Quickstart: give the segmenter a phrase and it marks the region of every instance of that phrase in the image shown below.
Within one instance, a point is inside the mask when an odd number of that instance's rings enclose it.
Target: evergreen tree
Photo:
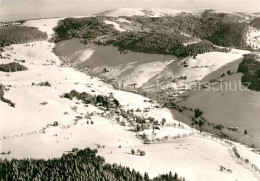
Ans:
[[[147,181],[149,181],[149,176],[147,172],[145,172],[144,176],[144,180]]]

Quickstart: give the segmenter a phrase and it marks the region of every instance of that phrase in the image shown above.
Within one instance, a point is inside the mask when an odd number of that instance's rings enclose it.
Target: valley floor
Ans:
[[[220,124],[226,127],[237,127],[240,129],[237,131],[233,131],[226,129],[224,129],[221,131],[238,141],[256,148],[260,148],[260,142],[259,123],[260,119],[258,119],[260,115],[259,111],[260,93],[256,91],[252,91],[243,86],[240,82],[242,75],[241,73],[235,73],[221,78],[223,82],[215,85],[215,90],[206,91],[208,90],[193,91],[186,100],[181,102],[180,105],[187,106],[191,108],[199,107],[203,112],[203,117],[211,123],[213,123],[216,125]],[[207,76],[203,81],[207,82],[214,77],[214,78],[229,70],[233,72],[237,72],[237,67],[241,60],[238,61],[225,67],[221,68],[212,74]],[[244,135],[244,130],[248,131],[248,135]],[[241,90],[237,87],[241,86]]]

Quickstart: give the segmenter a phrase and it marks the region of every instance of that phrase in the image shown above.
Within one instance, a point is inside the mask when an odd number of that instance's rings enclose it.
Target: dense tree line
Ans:
[[[226,48],[221,48],[214,46],[214,44],[209,41],[205,40],[195,43],[184,46],[182,42],[188,38],[183,35],[179,34],[180,35],[171,36],[171,34],[146,33],[140,33],[136,36],[137,33],[128,32],[120,35],[114,43],[113,45],[119,47],[119,51],[130,50],[136,52],[163,54],[174,55],[178,57],[197,56],[195,55],[199,54],[212,51],[219,51],[226,52],[230,51]]]
[[[238,72],[240,72],[244,73],[244,74],[241,79],[241,81],[244,85],[248,86],[249,89],[260,91],[260,60],[259,62],[260,57],[258,55],[254,54],[245,54],[243,60],[240,64],[238,68]]]
[[[9,46],[10,44],[14,44],[25,43],[34,41],[43,40],[47,39],[47,33],[42,32],[38,30],[38,29],[34,27],[18,26],[9,26],[7,27],[1,27],[0,30],[0,47]]]
[[[42,86],[51,87],[51,84],[47,81],[45,82],[41,82],[37,84],[36,85],[33,81],[32,86]]]
[[[119,51],[130,50],[136,52],[150,53],[175,55],[179,57],[183,54],[185,54],[185,46],[182,44],[183,40],[187,40],[187,39],[184,35],[178,34],[173,35],[175,36],[171,36],[171,33],[159,34],[161,33],[152,32],[148,33],[146,32],[127,32],[119,35],[113,44],[115,46],[119,47]]]
[[[20,64],[15,62],[10,62],[12,63],[4,64],[0,64],[0,71],[6,72],[10,72],[23,71],[28,70],[28,68],[23,65]]]
[[[244,48],[246,44],[245,36],[247,31],[248,25],[245,23],[239,23],[240,17],[237,16],[224,13],[217,13],[211,10],[205,10],[202,14],[197,23],[195,23],[194,32],[195,35],[203,39],[206,39],[210,41],[216,45],[228,47],[231,46],[231,47]]]
[[[246,35],[247,28],[248,26],[247,25],[242,23],[226,22],[217,22],[216,25],[216,30],[209,35],[204,37],[206,39],[212,42],[217,45],[226,47],[230,47],[245,48],[246,42],[245,33]],[[208,26],[208,30],[209,29],[212,27]]]
[[[83,150],[79,150],[75,148],[73,151],[63,155],[61,158],[45,160],[29,159],[22,159],[20,160],[16,159],[0,161],[0,176],[1,180],[12,181],[25,181],[48,180],[70,180],[103,181],[146,181],[150,180],[161,181],[181,181],[185,179],[179,178],[177,174],[172,175],[172,173],[166,174],[159,176],[154,179],[149,179],[149,175],[145,172],[144,176],[137,171],[129,169],[130,168],[115,164],[106,164],[104,158],[97,155],[97,150],[92,150],[88,148]]]
[[[157,177],[152,180],[155,181],[170,181],[181,180],[185,181],[185,179],[183,178],[179,178],[177,173],[176,172],[173,176],[172,172],[169,172],[169,174],[164,174]]]

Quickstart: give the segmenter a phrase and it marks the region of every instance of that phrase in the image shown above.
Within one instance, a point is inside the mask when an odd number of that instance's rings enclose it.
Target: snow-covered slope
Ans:
[[[143,11],[142,13],[142,9],[126,8],[117,8],[119,9],[114,9],[110,10],[100,13],[99,13],[96,15],[103,16],[110,16],[114,17],[123,16],[143,16],[145,15]]]
[[[232,49],[231,52],[226,53],[224,52],[208,52],[203,54],[199,54],[195,57],[197,58],[191,57],[184,58],[181,62],[174,61],[165,68],[161,73],[156,75],[146,82],[144,82],[141,88],[147,91],[150,91],[154,92],[159,90],[158,89],[166,94],[172,94],[173,96],[177,96],[185,90],[189,90],[198,83],[198,81],[202,80],[204,77],[217,70],[221,67],[227,64],[242,58],[243,54],[249,53],[249,51],[234,49]],[[133,79],[134,81],[139,80],[137,79]]]
[[[102,16],[114,17],[127,16],[143,16],[156,17],[171,16],[175,16],[181,13],[185,13],[189,14],[198,15],[202,14],[205,10],[209,10],[216,13],[223,13],[228,14],[228,15],[237,17],[242,22],[251,22],[249,21],[256,17],[259,17],[259,13],[255,13],[237,12],[229,12],[217,10],[209,9],[203,9],[195,11],[180,10],[170,9],[157,9],[151,8],[153,9],[145,8],[116,8],[118,9],[114,9],[106,11],[97,14],[95,15]]]
[[[231,180],[229,181],[240,180],[256,181],[260,179],[256,170],[252,169],[252,163],[260,167],[254,160],[260,159],[258,155],[242,145],[238,148],[241,155],[250,156],[251,162],[247,163],[240,159],[236,158],[232,150],[234,144],[205,133],[201,133],[175,120],[168,109],[162,109],[157,103],[143,96],[136,94],[113,89],[110,85],[103,83],[100,79],[89,76],[70,67],[61,66],[62,62],[52,51],[54,44],[46,41],[40,41],[27,44],[12,45],[5,48],[5,54],[11,54],[11,59],[0,59],[1,63],[7,63],[21,59],[25,60],[26,71],[9,73],[0,72],[1,83],[7,86],[9,90],[5,92],[5,97],[16,103],[15,109],[0,101],[1,120],[0,153],[11,151],[11,154],[1,154],[0,158],[10,158],[14,157],[21,158],[31,157],[36,158],[50,158],[59,156],[75,147],[81,148],[88,147],[92,148],[101,146],[99,153],[109,162],[115,162],[133,168],[142,172],[146,171],[152,176],[170,171],[175,172],[189,180]],[[132,126],[121,116],[113,114],[93,105],[86,105],[75,99],[71,100],[60,97],[65,93],[69,92],[73,89],[82,92],[84,91],[92,95],[112,95],[121,103],[123,111],[133,109],[133,114],[145,117],[152,117],[159,121],[166,118],[166,124],[154,132],[150,129],[140,133],[145,133],[151,139],[152,144],[143,144],[141,140],[136,137]],[[51,24],[52,20],[35,20],[27,24],[33,26],[41,28],[48,27],[47,31],[51,31],[55,23]],[[131,155],[131,149],[146,151],[146,156]],[[46,81],[50,83],[52,87],[38,86],[32,84]],[[232,171],[220,171],[220,166],[222,166]],[[125,127],[118,123],[118,119],[125,123]],[[59,123],[54,127],[53,122]],[[141,112],[135,110],[139,108]]]
[[[165,9],[151,9],[133,8],[117,8],[119,9],[114,9],[97,14],[99,16],[109,16],[113,17],[124,16],[144,16],[155,17],[170,16],[174,16],[180,13],[184,13],[182,12],[188,13],[192,13],[189,11],[183,10]]]
[[[248,45],[254,49],[259,49],[260,47],[260,30],[257,29],[253,27],[249,27],[246,37],[246,40],[248,41],[246,41]]]
[[[121,28],[120,26],[121,25],[117,23],[112,21],[106,20],[105,19],[104,23],[113,25],[115,29],[121,32],[127,31],[126,30]]]
[[[54,32],[53,29],[57,24],[58,21],[63,19],[65,18],[54,18],[50,19],[40,19],[27,21],[22,25],[24,26],[35,27],[39,29],[40,31],[45,32],[47,33],[49,38],[53,36]]]

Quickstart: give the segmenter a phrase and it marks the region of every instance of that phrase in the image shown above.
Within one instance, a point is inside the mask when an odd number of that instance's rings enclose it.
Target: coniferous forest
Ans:
[[[8,26],[6,27],[1,27],[0,30],[0,47],[8,46],[12,44],[26,43],[29,42],[43,40],[47,39],[47,33],[39,31],[38,29],[34,27],[18,26]]]
[[[240,64],[238,68],[238,72],[244,73],[242,77],[241,81],[246,87],[247,85],[249,89],[254,90],[260,91],[260,61],[256,59],[258,59],[260,58],[258,55],[254,54],[245,54],[243,60]]]
[[[182,181],[186,179],[178,177],[177,173],[173,174],[171,172],[168,174],[164,174],[152,179],[150,179],[148,174],[146,173],[143,175],[133,169],[119,165],[115,164],[109,164],[105,163],[105,159],[97,155],[98,150],[94,149],[94,150],[87,148],[83,150],[79,150],[75,147],[70,153],[64,154],[61,158],[45,160],[27,159],[20,160],[16,159],[0,161],[0,176],[1,180],[10,181],[23,181],[54,180],[61,181],[68,180],[103,181],[146,181],[150,180],[159,181]]]

